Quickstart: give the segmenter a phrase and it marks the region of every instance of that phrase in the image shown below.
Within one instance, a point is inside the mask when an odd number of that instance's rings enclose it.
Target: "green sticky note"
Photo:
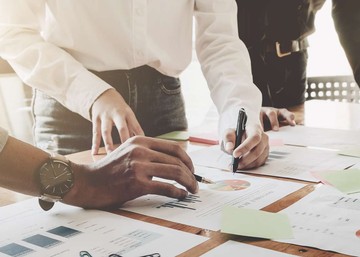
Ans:
[[[172,140],[181,141],[187,141],[189,138],[189,133],[186,131],[175,131],[171,132],[157,136],[157,138]]]
[[[238,235],[271,239],[288,239],[293,238],[293,234],[289,219],[286,214],[282,213],[272,213],[259,210],[240,208],[230,206],[223,208],[222,217],[221,232]]]
[[[348,170],[332,171],[321,173],[320,177],[321,176],[322,176],[326,182],[333,186],[342,192],[348,194],[353,193],[360,192],[360,169],[346,169]]]
[[[349,148],[346,148],[337,152],[339,153],[337,154],[349,156],[356,157],[360,158],[360,147],[353,147]]]

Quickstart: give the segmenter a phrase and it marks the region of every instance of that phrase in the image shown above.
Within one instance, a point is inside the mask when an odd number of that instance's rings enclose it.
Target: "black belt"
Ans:
[[[304,39],[300,40],[280,41],[282,42],[278,41],[274,43],[268,43],[265,48],[266,52],[276,52],[277,56],[281,58],[282,57],[289,55],[293,52],[296,52],[301,51],[305,49],[309,46],[307,39]]]

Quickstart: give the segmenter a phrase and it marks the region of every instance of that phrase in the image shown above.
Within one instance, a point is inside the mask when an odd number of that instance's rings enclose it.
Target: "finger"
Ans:
[[[166,163],[155,163],[144,161],[133,161],[128,164],[128,169],[132,171],[133,175],[130,176],[135,178],[141,183],[132,183],[135,184],[141,185],[141,190],[142,194],[153,193],[155,188],[151,188],[152,183],[147,183],[153,181],[160,181],[158,180],[153,180],[154,177],[169,180],[170,183],[164,182],[162,183],[169,184],[174,184],[170,182],[171,181],[175,181],[179,184],[185,187],[189,192],[194,193],[198,192],[198,184],[193,175],[187,168],[185,165],[180,166]],[[141,151],[149,151],[148,155],[154,154],[146,148]],[[174,196],[169,195],[172,197],[180,197],[172,195]],[[154,191],[157,192],[159,195],[159,191]],[[136,157],[135,160],[139,160]],[[162,195],[165,193],[161,193]]]
[[[104,143],[105,149],[107,153],[109,153],[113,151],[114,149],[112,137],[111,133],[113,124],[111,120],[107,119],[106,119],[102,121],[101,126],[101,132]]]
[[[160,163],[164,162],[172,164],[183,164],[192,172],[194,171],[194,167],[191,159],[185,151],[178,143],[167,140],[155,138],[143,137],[133,137],[130,143],[142,145],[153,151],[151,157],[151,161]]]
[[[134,115],[131,115],[129,118],[129,120],[128,125],[129,123],[131,127],[131,131],[133,132],[133,135],[140,135],[144,136],[145,134],[141,126],[138,121]]]
[[[197,193],[198,189],[198,184],[192,172],[189,171],[185,165],[175,165],[160,163],[152,163],[149,165],[147,165],[146,169],[146,173],[152,177],[156,177],[164,179],[171,180],[175,181],[186,188],[189,192],[193,193]]]
[[[189,193],[185,190],[177,187],[172,184],[158,181],[150,181],[147,186],[147,190],[149,194],[153,194],[166,196],[172,198],[181,199],[185,198],[188,194]]]
[[[290,125],[295,126],[296,124],[295,119],[295,115],[294,113],[287,110],[288,109],[282,108],[284,109],[279,109],[279,116],[284,120]]]
[[[233,151],[235,147],[235,143],[236,137],[235,130],[233,129],[227,129],[224,133],[223,139],[224,149],[227,153],[232,154]]]
[[[101,141],[101,136],[100,121],[99,119],[95,119],[92,124],[92,154],[94,155],[98,154],[99,149]]]
[[[236,158],[240,157],[251,151],[254,148],[261,142],[263,136],[267,136],[264,132],[263,134],[261,129],[259,129],[254,132],[249,130],[246,130],[245,133],[247,136],[247,138],[235,149],[234,150],[232,154]]]
[[[120,116],[116,116],[118,117],[114,118],[114,122],[118,132],[119,133],[120,141],[123,143],[128,139],[130,138],[130,135],[126,120]]]
[[[180,158],[176,156],[170,155],[168,153],[160,152],[156,150],[148,149],[144,149],[143,153],[145,154],[145,158],[148,158],[153,165],[159,165],[156,167],[160,170],[153,170],[144,167],[145,170],[153,172],[150,175],[174,180],[186,187],[190,189],[194,189],[192,183],[196,182],[193,174],[194,172],[194,168],[191,160],[189,156],[180,148],[180,150],[186,155]],[[177,145],[173,146],[176,148],[181,146]]]
[[[269,149],[268,144],[265,145],[261,144],[256,147],[250,152],[244,155],[239,162],[239,169],[245,170],[254,168],[259,167],[265,163],[268,157],[269,151]]]
[[[266,114],[270,123],[272,130],[277,131],[279,128],[278,113],[276,109],[269,109]]]

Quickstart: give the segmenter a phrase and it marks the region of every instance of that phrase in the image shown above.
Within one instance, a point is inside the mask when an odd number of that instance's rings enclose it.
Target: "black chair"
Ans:
[[[354,76],[328,76],[312,77],[308,77],[307,82],[306,95],[305,93],[306,100],[317,99],[336,101],[343,102],[349,102],[360,103],[360,90],[358,86],[353,77]]]

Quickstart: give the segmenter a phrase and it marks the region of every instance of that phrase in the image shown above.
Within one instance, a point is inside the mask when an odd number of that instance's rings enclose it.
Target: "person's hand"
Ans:
[[[267,159],[269,152],[269,141],[268,137],[264,132],[263,128],[259,125],[247,125],[241,144],[234,150],[235,142],[235,129],[230,129],[226,130],[223,139],[224,152],[225,151],[235,157],[240,157],[238,167],[238,169],[250,169],[258,167],[264,164]]]
[[[106,152],[109,153],[115,149],[111,134],[114,124],[120,136],[121,142],[124,142],[129,138],[135,135],[144,135],[144,133],[132,110],[126,103],[121,95],[115,89],[111,89],[104,92],[94,103],[91,110],[93,127],[92,148],[92,154],[97,154],[101,143],[101,139],[103,139]]]
[[[84,165],[72,164],[74,172],[74,186],[64,197],[63,202],[69,204],[79,206],[85,208],[95,208],[99,209],[112,208],[118,208],[124,203],[128,201],[147,194],[156,194],[181,199],[187,196],[188,192],[197,193],[198,189],[198,184],[193,175],[194,169],[191,159],[186,153],[177,143],[165,140],[140,136],[135,136],[128,140],[102,159],[90,165]],[[185,188],[175,187],[174,180],[184,187]],[[154,180],[155,176],[167,180]]]
[[[279,131],[280,123],[289,125],[294,126],[296,125],[295,118],[295,114],[291,112],[284,108],[278,109],[279,108],[267,107],[263,107],[261,108],[260,119],[261,121],[265,130],[271,129],[275,131]]]

